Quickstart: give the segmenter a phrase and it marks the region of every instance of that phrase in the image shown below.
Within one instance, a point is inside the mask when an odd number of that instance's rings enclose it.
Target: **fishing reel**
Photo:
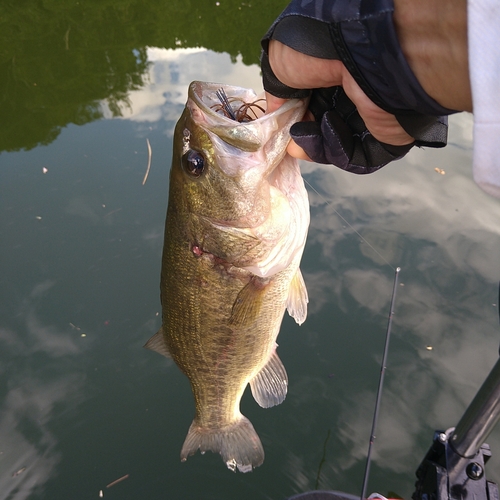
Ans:
[[[416,472],[417,479],[415,491],[412,496],[412,500],[500,500],[497,484],[486,479],[485,466],[491,456],[489,444],[482,444],[476,454],[468,458],[463,457],[455,450],[450,442],[453,438],[455,427],[444,431],[435,431],[433,443]],[[336,491],[311,491],[290,497],[288,500],[360,500],[359,496]],[[389,500],[378,493],[374,493],[366,500]]]
[[[430,448],[416,471],[417,483],[411,500],[500,500],[498,485],[486,479],[485,466],[491,456],[490,446],[484,442],[500,419],[500,359],[498,359],[457,425],[445,431],[436,431]],[[371,444],[374,438],[375,427],[389,338],[398,274],[401,268],[396,268],[383,361],[371,438],[368,454],[362,493],[358,496],[336,491],[310,491],[290,497],[286,500],[364,500],[369,471]],[[365,500],[389,500],[382,495],[374,493]],[[500,282],[499,284],[499,302],[500,300]]]
[[[412,500],[463,500],[467,498],[477,500],[499,500],[499,492],[497,484],[486,479],[485,465],[492,455],[488,444],[482,444],[478,451],[467,457],[462,456],[455,448],[453,443],[459,440],[454,427],[445,431],[435,431],[433,443],[416,472],[417,479],[415,491],[412,496]]]
[[[486,379],[455,428],[451,428],[445,431],[436,431],[430,448],[416,471],[417,483],[411,500],[500,500],[499,490],[497,484],[486,479],[485,466],[491,456],[490,446],[484,442],[500,418],[500,358]],[[356,496],[334,491],[311,491],[291,497],[287,500],[351,500],[364,499],[364,495]],[[388,500],[381,495],[374,493],[368,499]]]

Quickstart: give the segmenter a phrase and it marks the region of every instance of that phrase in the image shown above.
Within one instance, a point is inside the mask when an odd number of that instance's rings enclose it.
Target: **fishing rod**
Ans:
[[[398,266],[395,270],[389,314],[382,360],[379,380],[370,436],[364,475],[362,486],[361,496],[359,497],[338,492],[318,491],[308,492],[291,497],[287,500],[325,500],[329,499],[344,500],[364,500],[369,477],[371,461],[371,455],[376,435],[375,435],[378,419],[385,376],[388,351],[394,313],[395,302],[399,275],[401,268]]]
[[[490,446],[484,442],[500,418],[500,358],[494,366],[456,426],[444,431],[440,430],[435,431],[432,444],[416,471],[417,483],[411,500],[463,500],[467,498],[478,500],[496,500],[500,498],[497,484],[486,479],[485,465],[491,456]],[[336,491],[311,491],[291,497],[287,500],[358,500],[359,497]],[[384,496],[374,493],[367,498],[386,500]]]
[[[456,426],[448,429],[435,431],[431,446],[416,471],[417,480],[411,500],[463,500],[467,498],[475,500],[500,500],[498,484],[486,479],[485,465],[491,457],[490,446],[484,442],[500,419],[500,358],[499,358]],[[386,360],[395,296],[395,288],[400,268],[397,268],[394,285],[379,385],[361,497],[361,500],[365,499],[369,472],[371,449],[374,439]],[[287,500],[360,500],[357,496],[337,491],[312,491],[292,496]],[[388,500],[382,495],[374,492],[368,499]],[[500,283],[499,285],[499,306],[500,304]]]
[[[496,363],[457,425],[445,431],[435,430],[433,441],[427,453],[416,471],[417,483],[411,500],[463,500],[467,498],[475,500],[496,500],[500,499],[498,485],[486,478],[485,465],[491,456],[490,446],[484,442],[500,418],[500,358]],[[338,491],[309,491],[291,497],[287,500],[359,500],[359,497]],[[375,492],[367,498],[371,499],[388,500],[382,495]]]
[[[439,430],[435,431],[432,444],[416,471],[417,480],[411,500],[500,500],[499,490],[497,484],[486,479],[485,465],[491,456],[490,446],[484,442],[500,418],[500,359],[499,359],[456,426],[444,431]],[[395,272],[393,291],[383,357],[367,458],[361,496],[361,500],[365,500],[371,460],[371,452],[375,438],[375,434],[386,366],[386,361],[392,321],[398,276],[400,268],[394,269],[392,265],[349,224],[336,209],[332,207],[339,217],[347,223]],[[290,497],[286,500],[360,500],[360,497],[343,492],[329,490],[327,491],[310,491]],[[374,492],[368,499],[388,500],[382,495]],[[306,180],[305,181],[318,195],[322,195]],[[500,282],[498,304],[500,321]]]
[[[395,271],[390,309],[387,328],[380,375],[375,406],[368,450],[360,500],[366,499],[366,490],[368,482],[371,462],[371,453],[375,439],[375,435],[382,394],[385,375],[387,357],[392,325],[392,321],[394,314],[394,307],[396,295],[398,279],[401,268],[397,267]]]

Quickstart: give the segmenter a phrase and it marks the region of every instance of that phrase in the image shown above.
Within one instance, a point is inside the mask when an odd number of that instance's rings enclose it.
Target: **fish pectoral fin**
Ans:
[[[238,418],[230,424],[221,428],[205,428],[197,424],[196,419],[191,425],[181,451],[181,461],[186,461],[187,457],[194,454],[199,448],[202,453],[208,450],[221,455],[228,468],[233,471],[237,469],[241,472],[250,472],[254,468],[262,464],[264,460],[264,451],[260,440],[250,421],[240,413]]]
[[[274,349],[268,362],[254,378],[250,382],[251,391],[254,398],[259,405],[264,408],[275,406],[283,402],[287,394],[288,380],[286,371],[279,357]]]
[[[247,285],[244,286],[238,294],[232,308],[229,324],[239,326],[248,326],[254,322],[257,318],[261,309],[264,292],[266,285],[256,278],[252,278]]]
[[[308,296],[306,286],[299,267],[291,283],[287,303],[287,309],[290,316],[294,318],[296,322],[300,325],[304,322],[307,316],[307,310]]]
[[[156,352],[170,359],[171,357],[169,350],[164,338],[163,328],[160,327],[159,331],[150,338],[144,346],[146,348]]]

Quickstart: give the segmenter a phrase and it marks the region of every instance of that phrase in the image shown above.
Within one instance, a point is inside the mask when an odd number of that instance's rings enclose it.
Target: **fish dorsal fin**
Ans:
[[[248,326],[254,322],[257,318],[261,309],[262,301],[266,284],[259,281],[258,278],[253,278],[239,292],[232,308],[231,316],[229,320],[229,324],[239,326]]]
[[[168,358],[171,358],[171,355],[166,344],[163,332],[163,328],[161,326],[157,333],[152,336],[147,342],[144,346],[146,348],[156,352]]]
[[[286,371],[276,352],[276,349],[274,349],[267,363],[255,377],[250,381],[250,385],[253,397],[261,407],[266,408],[281,404],[287,395],[288,379]]]
[[[288,312],[300,326],[305,321],[307,314],[307,310],[308,296],[306,286],[300,269],[298,269],[291,283],[287,303],[287,308]]]

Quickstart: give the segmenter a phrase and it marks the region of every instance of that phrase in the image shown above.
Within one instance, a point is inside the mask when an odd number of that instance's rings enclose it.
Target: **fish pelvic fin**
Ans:
[[[291,282],[287,302],[287,309],[290,316],[294,318],[296,322],[300,325],[305,321],[307,314],[308,295],[305,283],[299,267]]]
[[[163,329],[161,326],[157,333],[152,336],[143,347],[156,352],[170,359],[172,357],[170,353],[167,345],[165,341]]]
[[[275,349],[274,349],[267,363],[260,371],[250,382],[251,391],[254,398],[259,405],[264,408],[268,408],[282,403],[286,397],[288,385],[288,379],[286,371]]]
[[[223,460],[229,469],[235,472],[237,468],[241,472],[250,472],[254,468],[262,464],[264,460],[264,451],[260,439],[249,420],[240,414],[239,418],[233,423],[222,428],[214,429],[206,428],[199,425],[194,420],[191,425],[181,451],[181,461],[186,461],[187,457],[194,454],[199,448],[202,454],[208,450],[221,455]]]

